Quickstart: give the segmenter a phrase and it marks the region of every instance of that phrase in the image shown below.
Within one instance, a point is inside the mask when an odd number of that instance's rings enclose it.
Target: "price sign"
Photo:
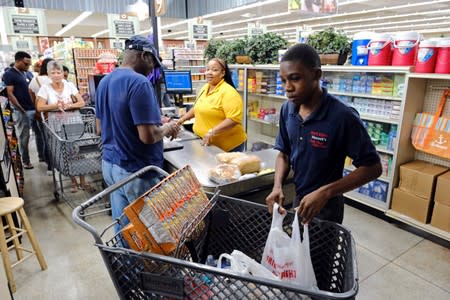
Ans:
[[[132,36],[136,34],[135,32],[134,23],[133,21],[123,20],[115,20],[114,23],[115,34],[118,35],[128,36]]]

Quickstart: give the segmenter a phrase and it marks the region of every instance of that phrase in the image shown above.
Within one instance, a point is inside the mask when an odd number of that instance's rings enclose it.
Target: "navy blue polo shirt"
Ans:
[[[353,159],[355,167],[372,165],[381,161],[360,118],[353,110],[328,93],[326,89],[322,87],[321,105],[305,121],[300,117],[298,108],[290,101],[283,103],[280,114],[280,127],[274,148],[289,156],[290,164],[294,172],[294,180],[297,197],[294,201],[294,207],[298,205],[300,200],[306,195],[323,186],[342,178],[345,158],[348,156]],[[330,214],[343,214],[343,197],[329,200],[321,213],[325,210],[326,220]]]
[[[14,68],[10,68],[3,76],[3,80],[7,86],[14,86],[14,90],[13,93],[22,107],[27,111],[31,110],[35,110],[35,107],[29,93],[29,83],[33,77],[32,73],[28,72],[23,72],[19,71]]]
[[[101,80],[96,93],[96,116],[101,122],[101,134],[103,146],[103,159],[111,163],[119,166],[129,172],[134,172],[146,166],[151,165],[163,168],[163,144],[162,140],[152,144],[144,144],[139,137],[137,126],[146,124],[161,125],[161,120],[160,109],[153,89],[148,79],[144,76],[128,68],[118,68]]]

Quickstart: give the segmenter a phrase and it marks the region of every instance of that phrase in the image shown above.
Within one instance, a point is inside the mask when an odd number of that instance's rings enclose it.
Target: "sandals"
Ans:
[[[78,189],[76,184],[72,184],[70,190],[71,193],[75,193],[79,190]]]
[[[82,190],[83,190],[89,193],[93,193],[97,190],[95,188],[90,185],[90,184],[87,183],[82,186],[79,186],[79,189]]]

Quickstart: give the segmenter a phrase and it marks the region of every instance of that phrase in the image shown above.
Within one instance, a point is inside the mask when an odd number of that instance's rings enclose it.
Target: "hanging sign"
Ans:
[[[212,21],[208,21],[204,20],[200,17],[195,20],[190,20],[188,24],[189,30],[189,40],[207,40],[211,39],[212,35]]]
[[[247,32],[248,37],[256,36],[257,35],[261,35],[265,33],[266,33],[267,29],[266,25],[261,24],[257,23],[248,23],[248,34]]]
[[[6,28],[9,35],[38,36],[36,35],[47,36],[47,30],[45,20],[45,15],[42,9],[13,8],[8,8],[4,10],[5,15],[5,20],[7,20]]]
[[[108,20],[109,36],[117,38],[122,37],[127,38],[138,34],[140,30],[139,25],[139,20],[135,17],[124,15],[108,14]]]
[[[337,13],[338,0],[288,0],[288,10],[292,12],[293,11],[298,11],[308,13],[312,13],[333,14]]]

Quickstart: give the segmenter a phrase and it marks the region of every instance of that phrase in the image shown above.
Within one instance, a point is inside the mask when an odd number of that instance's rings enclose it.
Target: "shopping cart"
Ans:
[[[83,211],[118,188],[152,170],[167,174],[158,168],[150,166],[135,173],[118,183],[109,187],[76,208],[71,215],[77,224],[91,233],[106,265],[118,293],[121,299],[354,299],[358,290],[357,268],[354,241],[349,231],[336,223],[314,220],[310,225],[311,255],[319,289],[303,289],[290,283],[237,274],[203,264],[209,254],[217,258],[221,253],[230,253],[235,249],[243,252],[257,261],[260,261],[271,224],[271,217],[266,206],[216,194],[208,194],[212,208],[203,219],[203,231],[180,241],[179,246],[190,250],[176,252],[175,256],[164,256],[147,252],[139,252],[121,247],[123,240],[121,233],[113,234],[112,230],[118,219],[100,233],[96,229],[81,218]],[[290,232],[294,215],[290,211],[284,221],[285,231]]]
[[[99,187],[103,181],[98,176],[101,172],[101,164],[100,137],[96,134],[95,117],[95,109],[88,107],[83,107],[79,111],[57,112],[51,112],[45,117],[43,113],[44,136],[52,171],[54,187],[54,196],[56,200],[63,199],[73,208],[80,203],[85,201],[87,197],[83,193],[79,193],[72,195],[66,194],[67,183],[70,182],[70,177],[79,176],[89,176],[89,181],[96,180],[92,184]],[[86,216],[110,210],[109,202],[105,199],[103,204],[97,206],[97,210],[91,210]]]

